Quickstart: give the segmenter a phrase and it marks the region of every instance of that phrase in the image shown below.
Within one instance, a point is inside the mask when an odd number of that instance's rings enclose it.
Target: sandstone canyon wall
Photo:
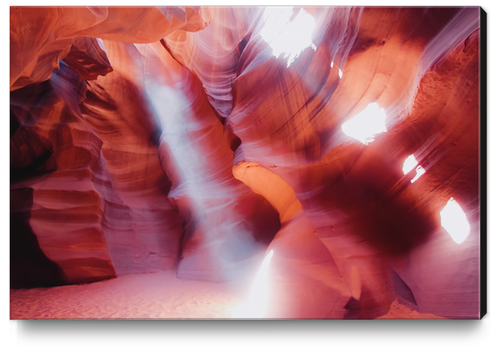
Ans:
[[[480,8],[409,8],[311,7],[299,8],[223,7],[209,8],[187,7],[122,8],[112,7],[10,7],[10,193],[11,287],[84,283],[123,275],[176,268],[178,278],[206,281],[227,281],[251,274],[269,249],[274,249],[270,275],[272,285],[271,316],[290,318],[373,318],[385,315],[397,298],[425,313],[450,318],[479,318],[480,253]],[[384,111],[384,129],[361,142],[346,134],[342,126],[367,109]],[[457,244],[441,225],[441,211],[452,197],[461,207],[471,228],[468,237]],[[419,164],[404,174],[404,162],[412,154]],[[359,127],[370,128],[371,120]],[[414,177],[423,167],[424,175]]]

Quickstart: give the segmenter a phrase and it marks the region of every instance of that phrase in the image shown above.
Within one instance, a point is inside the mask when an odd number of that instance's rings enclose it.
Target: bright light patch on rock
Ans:
[[[421,165],[417,166],[418,162],[413,155],[410,155],[405,161],[402,169],[404,174],[406,174],[413,170],[416,166],[416,175],[411,181],[411,183],[414,183],[421,176],[426,172],[424,168]]]
[[[247,300],[236,308],[232,315],[233,318],[248,318],[257,319],[264,318],[267,308],[269,300],[269,293],[268,272],[271,259],[274,251],[272,249],[265,258],[253,283],[250,294]]]
[[[441,218],[441,224],[446,230],[457,244],[461,244],[465,240],[469,234],[470,230],[470,226],[468,221],[464,212],[458,203],[452,198],[448,202],[444,209],[440,212]]]
[[[418,166],[416,169],[416,175],[411,181],[411,183],[414,183],[419,178],[426,172],[424,168],[422,166]]]
[[[403,168],[403,173],[406,174],[411,171],[411,170],[417,166],[418,162],[413,155],[409,155],[411,156],[408,156],[404,163]]]
[[[357,115],[343,124],[342,129],[345,134],[358,140],[367,145],[373,141],[375,134],[381,133],[387,131],[385,124],[386,116],[384,109],[379,107],[378,103],[371,103],[362,111]]]
[[[311,41],[315,25],[315,18],[301,8],[297,14],[293,17],[294,7],[268,7],[263,14],[266,21],[264,26],[260,33],[261,37],[268,43],[273,50],[273,54],[277,59],[282,53],[287,60],[287,68],[299,56],[304,49],[310,47],[316,50],[316,46]]]

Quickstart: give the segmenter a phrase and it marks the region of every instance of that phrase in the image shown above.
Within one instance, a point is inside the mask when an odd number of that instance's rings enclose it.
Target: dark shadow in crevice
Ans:
[[[49,287],[67,284],[65,275],[61,267],[47,257],[41,249],[39,245],[37,237],[34,233],[30,225],[31,211],[33,203],[33,188],[23,188],[10,190],[10,289],[41,287]]]

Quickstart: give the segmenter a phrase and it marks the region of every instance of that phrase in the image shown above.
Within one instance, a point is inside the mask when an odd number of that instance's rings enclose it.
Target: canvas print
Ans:
[[[263,7],[15,7],[10,7],[10,319],[478,319],[483,315],[482,266],[482,198],[480,90],[482,10],[478,7],[326,7],[277,6]]]

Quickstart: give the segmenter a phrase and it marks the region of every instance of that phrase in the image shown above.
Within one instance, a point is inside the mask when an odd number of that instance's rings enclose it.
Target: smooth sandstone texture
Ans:
[[[291,19],[311,16],[315,21],[310,42],[293,61],[287,52],[275,57],[275,48],[263,38],[272,16],[266,7],[151,7],[139,8],[97,7],[44,8],[12,7],[10,24],[11,286],[22,287],[89,282],[124,275],[175,269],[180,279],[219,282],[252,276],[269,248],[274,250],[269,276],[272,292],[269,316],[289,318],[399,318],[393,311],[398,302],[406,302],[423,317],[475,318],[479,316],[480,207],[479,162],[479,8],[407,8],[313,7],[293,9]],[[344,134],[341,126],[373,102],[384,109],[386,130],[367,145]],[[470,225],[470,234],[462,244],[456,244],[441,225],[440,212],[451,197],[460,204]],[[426,172],[412,184],[416,170],[403,174],[404,159],[413,154]],[[292,32],[286,41],[292,46],[299,33]]]
[[[125,42],[149,43],[158,41],[169,33],[178,29],[195,31],[203,29],[210,21],[209,10],[197,8],[159,7],[11,7],[10,34],[10,57],[11,63],[10,82],[11,90],[19,88],[31,83],[40,82],[48,79],[52,72],[58,68],[58,61],[66,57],[72,45],[76,46],[77,37],[88,37],[106,39],[112,39]]]

